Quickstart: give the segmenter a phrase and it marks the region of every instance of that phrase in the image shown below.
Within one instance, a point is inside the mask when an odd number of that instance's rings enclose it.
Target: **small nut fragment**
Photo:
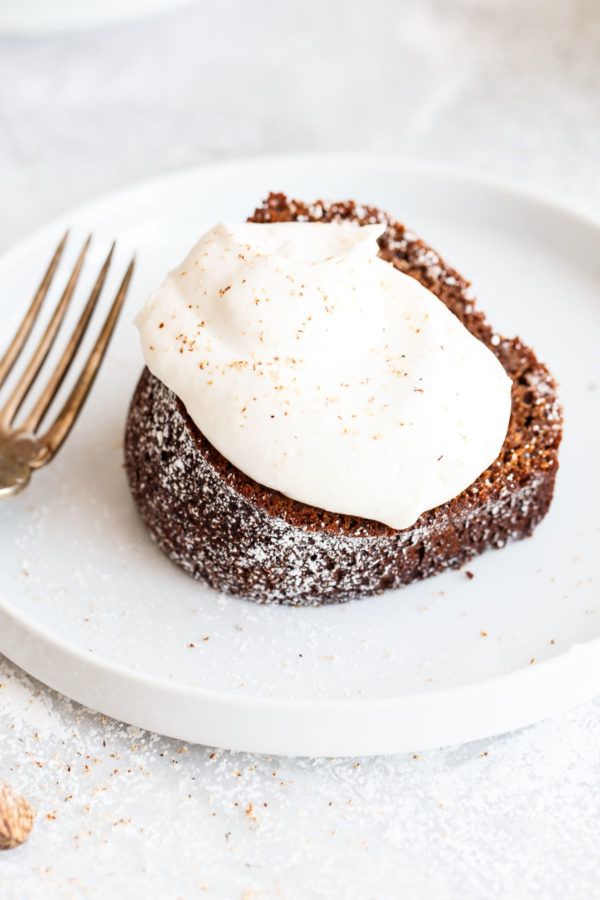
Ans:
[[[12,849],[26,841],[32,827],[35,816],[35,811],[28,801],[4,782],[0,780],[0,850]]]

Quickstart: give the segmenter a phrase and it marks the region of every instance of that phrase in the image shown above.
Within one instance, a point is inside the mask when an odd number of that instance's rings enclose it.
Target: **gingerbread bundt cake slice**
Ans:
[[[550,508],[558,464],[557,455],[562,432],[562,419],[554,380],[548,370],[518,338],[508,339],[497,335],[474,304],[467,281],[443,261],[439,255],[397,221],[375,208],[347,202],[306,204],[273,193],[248,221],[259,223],[350,220],[359,225],[382,223],[387,227],[379,240],[381,258],[415,279],[437,296],[474,336],[493,352],[512,381],[512,409],[507,435],[498,458],[466,489],[449,501],[423,513],[411,527],[398,530],[372,520],[327,511],[296,501],[251,479],[233,465],[211,445],[187,413],[180,399],[145,368],[129,409],[125,439],[126,469],[134,500],[152,537],[168,556],[190,574],[220,590],[259,602],[304,605],[336,603],[398,587],[462,564],[491,547],[502,547],[507,541],[528,536]]]

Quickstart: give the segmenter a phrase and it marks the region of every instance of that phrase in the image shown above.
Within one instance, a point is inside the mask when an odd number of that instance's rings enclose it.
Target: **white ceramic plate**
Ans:
[[[600,614],[597,552],[600,529],[598,438],[600,232],[598,225],[542,199],[462,175],[378,157],[328,156],[258,159],[191,170],[147,183],[74,212],[37,233],[0,259],[2,335],[10,333],[66,223],[73,227],[68,267],[86,230],[95,230],[92,261],[98,264],[113,235],[119,238],[118,270],[136,247],[139,261],[131,293],[107,361],[76,430],[54,464],[37,474],[27,492],[2,504],[0,511],[0,650],[42,681],[95,709],[140,726],[188,740],[237,749],[299,755],[346,755],[385,753],[465,741],[519,727],[588,699],[600,691]],[[391,209],[474,281],[482,307],[498,329],[529,341],[558,377],[567,420],[556,494],[550,514],[532,537],[472,561],[473,580],[459,570],[381,597],[323,609],[266,608],[223,596],[195,582],[167,561],[146,536],[130,499],[122,467],[122,433],[127,407],[143,362],[131,319],[147,294],[205,229],[221,218],[243,218],[271,188],[303,197],[355,198]]]
[[[4,32],[29,36],[64,32],[81,31],[116,25],[168,11],[190,4],[194,0],[0,0],[0,33]]]

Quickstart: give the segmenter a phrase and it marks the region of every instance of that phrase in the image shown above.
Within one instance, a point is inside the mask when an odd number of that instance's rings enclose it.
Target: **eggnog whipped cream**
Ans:
[[[148,369],[180,398],[192,420],[212,445],[238,469],[263,485],[314,507],[378,521],[397,529],[409,527],[426,511],[454,498],[480,475],[499,453],[507,431],[511,406],[511,382],[497,358],[428,289],[379,258],[377,240],[386,226],[301,222],[265,224],[224,222],[209,230],[150,297],[136,318]]]

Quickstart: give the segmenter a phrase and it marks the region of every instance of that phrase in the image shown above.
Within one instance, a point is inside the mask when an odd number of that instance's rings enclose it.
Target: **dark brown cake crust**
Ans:
[[[207,580],[213,587],[263,603],[314,605],[345,601],[409,583],[462,564],[487,549],[530,534],[549,509],[558,465],[557,453],[562,433],[562,419],[554,382],[547,369],[518,338],[510,340],[495,335],[481,312],[475,311],[468,283],[419,239],[379,210],[349,202],[333,204],[318,202],[310,206],[273,193],[249,221],[261,222],[350,219],[360,224],[384,221],[388,227],[380,240],[381,256],[428,287],[454,312],[466,327],[497,355],[512,380],[512,413],[507,436],[499,457],[467,490],[451,501],[423,514],[413,527],[398,531],[373,521],[327,512],[295,501],[258,484],[234,467],[206,441],[173,393],[145,369],[132,400],[125,435],[126,468],[133,496],[152,536],[169,557],[195,577]]]

